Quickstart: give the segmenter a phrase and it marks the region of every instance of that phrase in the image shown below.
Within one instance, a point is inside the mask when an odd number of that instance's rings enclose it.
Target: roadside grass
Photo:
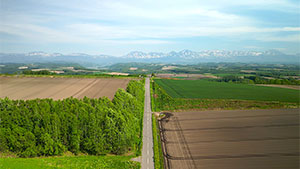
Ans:
[[[295,103],[286,103],[275,101],[263,101],[243,100],[221,99],[183,99],[175,98],[172,104],[164,104],[163,107],[159,108],[158,111],[168,110],[171,111],[192,110],[216,110],[220,109],[221,110],[234,110],[253,109],[270,109],[291,108],[299,108],[299,104]]]
[[[263,86],[258,86],[245,84],[241,84],[217,82],[210,81],[204,80],[183,80],[161,79],[155,79],[154,81],[162,87],[171,97],[175,98],[198,99],[223,99],[244,100],[267,101],[273,101],[286,102],[299,103],[299,91],[290,89],[280,88],[275,88]]]
[[[134,156],[94,156],[89,155],[85,156],[81,156],[63,157],[50,157],[28,158],[0,158],[0,168],[3,169],[52,169],[56,168],[61,169],[77,168],[94,169],[100,169],[98,168],[105,169],[138,169],[141,167],[139,162],[129,161]]]
[[[164,158],[161,145],[161,140],[159,130],[158,123],[156,118],[154,114],[152,114],[152,123],[153,139],[153,143],[154,161],[155,169],[164,169]]]
[[[151,106],[151,111],[154,112],[156,111],[156,106],[154,98],[154,94],[155,94],[153,90],[153,86],[154,82],[152,78],[150,80],[150,92]]]

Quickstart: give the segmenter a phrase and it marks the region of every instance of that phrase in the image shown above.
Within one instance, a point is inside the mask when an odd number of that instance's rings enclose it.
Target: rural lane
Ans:
[[[154,169],[153,141],[152,128],[152,115],[151,108],[150,89],[150,81],[149,77],[147,77],[145,83],[145,101],[144,110],[143,129],[143,141],[142,154],[142,158],[141,169]]]

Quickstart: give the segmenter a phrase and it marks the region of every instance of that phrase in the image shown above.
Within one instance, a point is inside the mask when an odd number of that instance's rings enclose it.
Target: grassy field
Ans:
[[[49,169],[58,168],[63,169],[68,168],[72,168],[99,169],[97,168],[106,169],[140,169],[140,163],[131,161],[129,160],[133,157],[129,156],[77,156],[75,157],[56,157],[34,158],[0,158],[0,168],[3,169]]]
[[[155,82],[165,89],[167,93],[171,96],[175,98],[187,98],[210,99],[231,99],[246,100],[269,101],[273,101],[288,102],[299,103],[299,90],[269,87],[249,85],[245,84],[237,84],[231,83],[215,82],[204,80],[182,80],[160,79],[155,79]]]

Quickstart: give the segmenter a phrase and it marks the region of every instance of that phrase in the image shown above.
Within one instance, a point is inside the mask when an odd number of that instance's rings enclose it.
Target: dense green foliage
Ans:
[[[261,109],[274,108],[292,108],[299,107],[299,103],[292,103],[273,101],[262,101],[248,100],[226,99],[194,99],[178,98],[174,98],[169,95],[161,86],[157,84],[157,80],[151,83],[151,94],[152,110],[156,112],[167,110],[171,111],[176,110],[196,109],[200,110],[223,109],[248,109],[257,108]],[[219,82],[214,82],[217,83]]]
[[[63,157],[58,157],[36,158],[0,158],[0,168],[3,169],[10,169],[8,168],[15,169],[51,169],[55,168],[62,169],[69,169],[71,168],[78,169],[82,168],[87,169],[100,169],[98,168],[105,169],[140,169],[140,163],[131,161],[132,156],[88,156]]]
[[[297,90],[281,88],[268,87],[243,84],[227,83],[220,83],[211,81],[203,80],[180,80],[160,79],[156,79],[155,82],[161,86],[166,90],[169,95],[175,98],[189,98],[212,99],[230,99],[247,100],[270,101],[290,102],[299,103],[299,91]]]
[[[135,81],[133,80],[128,83],[127,91],[119,88],[111,102],[107,97],[96,99],[85,98],[81,99],[70,98],[55,101],[51,99],[20,100],[0,99],[0,152],[10,151],[22,157],[48,156],[59,155],[67,151],[77,154],[81,152],[96,155],[112,153],[115,154],[121,154],[130,151],[140,154],[140,148],[141,142],[144,94],[144,86],[142,81]]]
[[[268,79],[262,78],[259,76],[243,76],[243,78],[239,77],[240,76],[229,75],[227,76],[225,76],[219,79],[215,79],[215,81],[222,82],[231,82],[240,83],[257,84],[270,84],[287,85],[300,85],[300,80],[292,79],[294,78],[278,79]]]
[[[34,71],[28,70],[24,70],[22,73],[26,75],[54,75],[57,73],[53,73],[47,70]]]
[[[162,150],[160,134],[157,120],[154,114],[152,114],[152,123],[153,139],[153,143],[154,161],[155,169],[164,169],[164,158]]]

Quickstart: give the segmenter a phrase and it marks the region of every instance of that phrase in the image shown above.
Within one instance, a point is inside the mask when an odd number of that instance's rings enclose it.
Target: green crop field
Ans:
[[[140,163],[136,162],[130,161],[131,156],[92,156],[85,156],[63,157],[55,157],[33,158],[0,158],[0,168],[3,169],[51,169],[56,168],[67,169],[72,168],[99,169],[97,168],[106,169],[136,169],[140,168]]]
[[[290,102],[299,103],[299,90],[288,89],[282,88],[269,87],[259,86],[244,84],[240,84],[220,82],[216,82],[205,80],[182,80],[160,79],[155,79],[155,82],[165,89],[167,93],[171,96],[175,98],[188,98],[211,99],[230,99],[247,100],[270,101]]]

